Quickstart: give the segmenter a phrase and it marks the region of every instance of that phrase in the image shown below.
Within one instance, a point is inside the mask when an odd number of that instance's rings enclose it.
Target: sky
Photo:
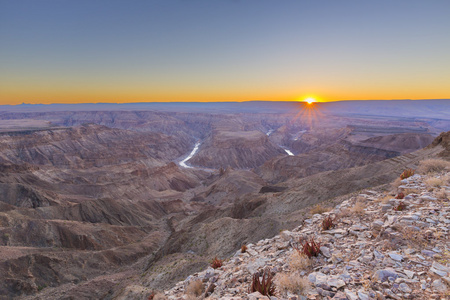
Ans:
[[[121,0],[0,0],[0,104],[38,103],[139,102],[182,101],[248,101],[253,100],[296,101],[311,97],[324,101],[378,99],[435,99],[450,98],[450,0],[379,0],[375,1],[321,0],[270,1],[262,0]]]

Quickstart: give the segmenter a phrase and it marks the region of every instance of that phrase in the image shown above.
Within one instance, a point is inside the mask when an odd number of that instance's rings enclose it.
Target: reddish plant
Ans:
[[[153,300],[155,296],[155,293],[153,292],[149,295],[148,300]]]
[[[241,253],[245,253],[247,250],[248,248],[244,243],[241,247]]]
[[[325,218],[322,222],[322,229],[324,230],[328,230],[335,226],[334,221],[336,219],[332,219],[331,216],[329,216]]]
[[[223,264],[223,260],[219,259],[216,256],[211,262],[210,266],[215,269],[220,268]]]
[[[394,206],[394,210],[397,211],[402,211],[406,209],[407,205],[405,203],[401,202],[395,207]]]
[[[303,242],[302,242],[301,238],[299,242],[301,246],[302,247],[294,246],[294,248],[302,254],[306,255],[309,258],[319,256],[317,255],[321,252],[320,249],[320,243],[316,243],[314,240],[314,238],[311,238],[309,242],[307,240]]]
[[[275,293],[275,287],[273,283],[273,278],[269,269],[265,269],[262,275],[262,278],[260,278],[260,273],[258,272],[254,274],[253,275],[252,281],[251,285],[249,289],[249,293],[259,292],[263,295],[268,296],[273,296]]]
[[[398,193],[398,195],[394,198],[399,199],[404,199],[405,196],[403,192],[402,192]]]
[[[416,170],[411,169],[407,169],[405,170],[404,170],[400,176],[400,177],[402,180],[414,175],[415,171]]]

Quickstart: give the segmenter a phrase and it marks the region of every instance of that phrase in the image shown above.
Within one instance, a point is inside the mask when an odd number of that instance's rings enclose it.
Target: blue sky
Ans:
[[[213,1],[209,0],[147,1],[67,1],[61,0],[43,1],[0,0],[0,103],[99,102],[297,100],[310,96],[325,100],[368,99],[397,99],[450,98],[450,1],[345,1]]]

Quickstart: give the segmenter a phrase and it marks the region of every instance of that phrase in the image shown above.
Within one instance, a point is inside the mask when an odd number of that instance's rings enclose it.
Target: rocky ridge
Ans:
[[[449,180],[450,172],[433,175],[415,175],[401,181],[398,190],[407,195],[403,200],[396,199],[393,194],[372,190],[365,190],[343,202],[330,211],[314,215],[292,231],[283,231],[275,237],[247,245],[247,251],[242,254],[240,249],[218,269],[209,268],[201,272],[191,275],[168,290],[158,299],[194,299],[186,291],[190,283],[200,280],[203,284],[203,297],[210,299],[269,299],[258,293],[249,293],[248,289],[251,283],[252,274],[267,268],[274,274],[283,273],[305,278],[308,286],[301,295],[290,292],[281,293],[281,288],[277,287],[276,297],[271,295],[270,299],[347,299],[351,300],[382,299],[449,299],[450,286],[450,205],[449,201],[450,187]],[[310,261],[311,265],[294,272],[292,265],[294,246],[298,245],[298,241],[311,238],[320,243],[321,254]],[[129,288],[125,289],[121,299],[142,299],[145,289]],[[329,230],[322,231],[322,221],[329,216],[334,218],[336,226]],[[407,204],[404,210],[396,210],[401,203]],[[436,182],[441,183],[441,187],[436,187]]]

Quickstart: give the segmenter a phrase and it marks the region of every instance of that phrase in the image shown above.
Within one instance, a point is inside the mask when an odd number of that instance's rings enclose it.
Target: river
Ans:
[[[179,163],[179,165],[185,168],[194,168],[190,166],[185,163],[192,158],[196,153],[198,151],[199,147],[202,144],[199,142],[197,142],[194,147],[190,154],[184,159]]]

